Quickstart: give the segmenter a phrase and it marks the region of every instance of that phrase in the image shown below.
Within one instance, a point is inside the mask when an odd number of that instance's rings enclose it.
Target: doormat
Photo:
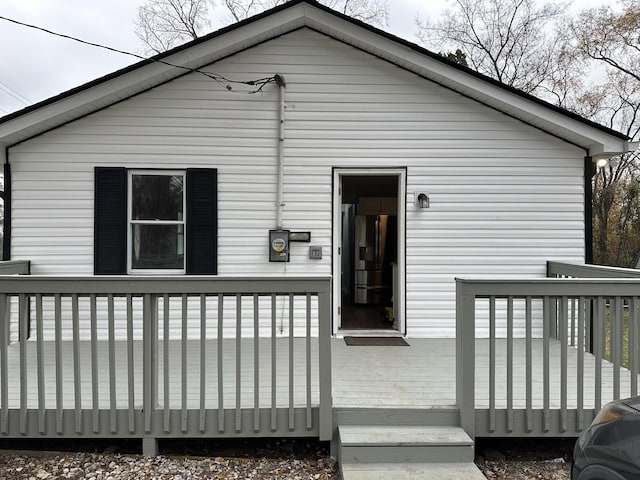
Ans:
[[[344,338],[346,345],[351,346],[409,346],[405,339],[401,337],[361,337],[345,336]]]

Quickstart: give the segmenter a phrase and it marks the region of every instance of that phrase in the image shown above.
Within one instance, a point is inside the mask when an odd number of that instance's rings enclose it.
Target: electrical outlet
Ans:
[[[309,249],[309,258],[312,259],[322,259],[322,246],[310,246]]]

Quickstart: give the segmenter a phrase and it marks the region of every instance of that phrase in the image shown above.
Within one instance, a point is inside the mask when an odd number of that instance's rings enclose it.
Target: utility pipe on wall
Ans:
[[[285,129],[285,82],[284,77],[277,73],[274,78],[279,88],[279,98],[280,102],[279,119],[279,133],[278,150],[277,177],[276,228],[278,230],[282,230],[283,223],[282,219],[284,206],[283,199],[284,167],[284,151]]]

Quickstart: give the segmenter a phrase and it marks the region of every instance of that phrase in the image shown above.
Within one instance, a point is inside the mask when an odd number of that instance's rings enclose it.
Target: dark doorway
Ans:
[[[342,179],[341,213],[342,218],[341,267],[341,330],[393,330],[398,328],[394,321],[393,300],[393,286],[394,271],[397,259],[398,227],[397,217],[398,203],[398,175],[344,175]]]

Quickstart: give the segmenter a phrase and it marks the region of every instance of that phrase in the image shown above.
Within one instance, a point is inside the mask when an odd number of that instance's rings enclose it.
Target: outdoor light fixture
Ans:
[[[596,164],[597,168],[602,168],[606,166],[609,162],[609,159],[603,158],[596,160]]]
[[[430,204],[429,198],[428,194],[420,192],[414,192],[414,202],[415,206],[422,209],[425,208],[429,208]]]

